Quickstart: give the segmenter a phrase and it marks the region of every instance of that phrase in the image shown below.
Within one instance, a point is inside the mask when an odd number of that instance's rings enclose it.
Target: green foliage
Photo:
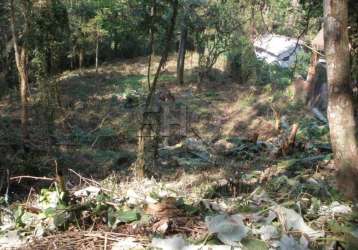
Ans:
[[[298,138],[304,138],[309,139],[313,141],[318,141],[322,143],[328,143],[329,141],[329,128],[327,124],[319,124],[321,123],[314,119],[304,118],[306,119],[301,119],[299,124],[300,128],[298,135],[297,133]]]
[[[141,218],[141,214],[135,210],[115,210],[111,208],[107,211],[108,225],[112,228],[116,228],[118,224],[127,223],[131,223],[137,221],[139,221]]]
[[[271,84],[275,87],[278,88],[285,88],[291,84],[292,73],[290,69],[279,67],[281,66],[275,65],[271,65],[261,61],[256,69],[257,71],[257,83],[262,85]]]
[[[267,250],[269,249],[265,241],[254,239],[244,239],[242,243],[244,247],[243,249],[246,250]]]
[[[237,30],[239,25],[237,18],[237,12],[233,5],[233,1],[219,2],[221,3],[204,4],[200,6],[200,13],[199,17],[200,21],[199,25],[196,27],[197,31],[195,39],[199,54],[199,76],[206,78],[219,57],[221,55],[228,51],[233,40],[233,32]]]
[[[34,74],[37,80],[41,79],[47,76],[58,72],[62,69],[61,65],[66,59],[64,51],[68,50],[69,34],[69,23],[67,9],[60,0],[56,0],[45,3],[47,4],[32,7],[34,8],[32,42],[34,49],[33,60]]]
[[[293,74],[300,75],[305,78],[306,78],[308,72],[307,72],[309,64],[310,64],[311,53],[306,52],[302,50],[296,55],[296,60],[295,64],[291,67],[292,73]]]
[[[247,37],[243,36],[238,36],[233,42],[233,43],[227,57],[228,61],[229,70],[231,75],[242,83],[246,83],[252,80],[255,84],[256,78],[256,71],[260,63],[256,58],[252,44]]]
[[[122,89],[127,90],[139,90],[142,88],[142,84],[145,79],[146,78],[142,75],[129,75],[119,80],[117,83]]]
[[[128,223],[132,222],[137,221],[140,219],[140,213],[137,213],[139,212],[132,210],[128,210],[130,211],[117,211],[116,216],[117,221],[121,223]]]

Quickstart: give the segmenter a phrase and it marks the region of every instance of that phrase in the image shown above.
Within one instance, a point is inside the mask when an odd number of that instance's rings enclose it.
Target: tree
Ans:
[[[184,24],[181,29],[180,36],[179,46],[177,62],[177,79],[179,84],[183,84],[184,82],[184,75],[185,63],[186,47],[188,30],[185,23]]]
[[[28,99],[29,77],[28,73],[29,63],[28,51],[29,47],[28,45],[29,41],[28,42],[30,31],[30,21],[31,1],[27,0],[21,0],[20,5],[22,9],[23,16],[24,22],[22,29],[21,42],[19,38],[20,36],[16,30],[15,7],[14,0],[10,0],[10,21],[16,64],[20,81],[21,112],[21,119],[22,141],[24,147],[29,139],[28,124]]]
[[[334,154],[335,162],[338,168],[338,184],[348,197],[358,199],[358,149],[355,135],[356,127],[354,117],[354,111],[352,99],[352,91],[350,87],[350,56],[348,34],[348,0],[324,0],[324,16],[325,20],[324,24],[325,50],[327,62],[327,75],[329,87],[329,93],[328,116],[330,128],[330,136]]]
[[[187,43],[189,22],[189,18],[188,14],[192,12],[192,4],[193,3],[189,2],[190,3],[184,2],[180,12],[183,14],[180,17],[180,33],[179,44],[177,60],[177,80],[179,84],[183,84],[184,82],[185,57],[187,48]]]
[[[149,49],[148,64],[147,77],[148,85],[148,89],[149,89],[152,87],[150,86],[151,82],[151,76],[150,78],[151,73],[151,69],[152,59],[154,56],[154,31],[155,27],[154,27],[156,15],[157,15],[157,5],[156,0],[153,0],[152,2],[150,18],[149,37]]]
[[[237,12],[233,6],[235,6],[235,2],[227,1],[229,2],[212,4],[206,3],[201,6],[201,22],[196,29],[197,34],[196,37],[196,43],[199,55],[199,78],[202,80],[208,77],[213,67],[221,55],[228,51],[233,41],[233,34],[239,30],[240,30],[241,23],[235,19]]]
[[[98,10],[96,14],[96,16],[89,20],[87,24],[84,26],[83,31],[87,36],[87,38],[89,41],[89,43],[95,43],[95,67],[96,73],[98,72],[99,54],[99,46],[101,41],[108,33],[103,27],[103,22],[104,16],[103,18],[104,13],[102,10]]]
[[[137,159],[134,165],[134,175],[138,178],[142,178],[148,173],[149,167],[155,165],[155,161],[157,150],[158,143],[159,129],[157,128],[155,132],[154,139],[151,135],[152,131],[148,128],[147,124],[153,125],[153,119],[151,115],[151,108],[155,105],[154,100],[154,96],[156,89],[158,80],[163,66],[167,60],[172,40],[175,27],[177,14],[178,10],[178,0],[171,0],[172,11],[172,15],[169,26],[167,30],[165,47],[162,54],[161,59],[158,66],[152,82],[149,86],[150,86],[149,92],[146,98],[146,100],[142,120],[138,135],[138,142]],[[154,120],[157,120],[159,114],[155,114]],[[159,121],[154,121],[156,124]]]
[[[47,77],[60,72],[66,60],[66,53],[62,52],[69,50],[69,23],[67,10],[60,0],[47,0],[33,6],[32,26],[31,49],[30,57],[32,57],[32,70],[36,71],[37,79]]]
[[[10,67],[9,67],[11,64],[9,59],[9,55],[13,51],[9,49],[13,48],[13,46],[8,46],[8,44],[13,44],[8,41],[11,41],[11,33],[9,28],[8,17],[9,17],[8,12],[7,6],[4,4],[0,4],[0,58],[0,85],[4,87],[8,87],[9,85],[7,80],[6,77],[9,72]]]

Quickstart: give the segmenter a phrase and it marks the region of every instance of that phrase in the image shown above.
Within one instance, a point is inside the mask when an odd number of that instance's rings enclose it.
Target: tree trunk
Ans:
[[[172,0],[172,8],[173,12],[170,24],[167,31],[166,38],[166,42],[164,50],[152,83],[150,85],[150,89],[146,99],[143,115],[140,128],[138,134],[138,142],[137,159],[133,167],[134,175],[139,178],[143,178],[149,171],[149,167],[155,168],[155,157],[157,144],[158,140],[154,137],[158,136],[158,126],[156,129],[156,135],[152,136],[151,134],[152,130],[147,125],[156,125],[152,122],[156,123],[155,119],[156,119],[158,114],[154,114],[156,117],[153,117],[152,112],[154,96],[156,89],[157,83],[163,66],[167,60],[172,40],[175,27],[176,20],[178,9],[178,0]]]
[[[316,76],[316,68],[318,61],[318,57],[319,57],[318,53],[314,52],[313,51],[311,58],[310,64],[308,70],[308,74],[306,80],[308,82],[312,84],[314,83]]]
[[[20,65],[21,65],[18,69],[20,77],[20,85],[21,107],[21,121],[23,140],[26,144],[26,140],[29,139],[28,124],[28,82],[29,80],[27,67],[28,69],[28,58],[27,51],[24,47],[23,49],[22,47]]]
[[[98,28],[97,26],[96,39],[96,45],[95,58],[96,56],[95,61],[95,68],[97,74],[98,72],[98,63],[99,59],[98,61],[99,53],[99,39]]]
[[[179,47],[177,65],[177,79],[180,85],[184,83],[184,74],[185,64],[186,46],[187,35],[188,31],[186,26],[185,23],[181,30],[181,33]]]
[[[79,50],[79,68],[81,72],[82,70],[84,58],[84,50],[85,49],[81,48]]]
[[[317,69],[316,71],[318,60],[318,54],[315,52],[313,52],[311,58],[307,76],[306,81],[308,85],[307,93],[304,102],[305,100],[305,104],[307,104],[311,105],[312,102],[310,101],[314,99],[314,93],[315,87],[317,80]]]
[[[15,11],[14,4],[13,0],[10,3],[11,11],[11,15],[10,22],[13,40],[13,44],[16,64],[20,81],[20,87],[21,109],[21,119],[22,141],[24,147],[29,139],[28,124],[28,84],[29,80],[28,75],[28,53],[25,42],[23,42],[22,46],[19,45],[15,27]],[[27,17],[25,17],[24,34],[26,35],[28,31],[29,26]],[[27,11],[24,12],[27,13]]]
[[[324,23],[325,50],[327,62],[327,75],[329,87],[328,119],[329,121],[331,142],[334,154],[335,162],[338,168],[338,184],[342,191],[349,197],[356,199],[358,198],[358,156],[357,143],[355,135],[356,131],[352,99],[352,92],[350,86],[350,55],[348,37],[348,11],[347,0],[324,0],[324,9],[325,25]]]
[[[151,21],[149,31],[150,40],[149,41],[149,47],[150,51],[149,52],[148,63],[147,76],[148,88],[150,91],[151,85],[151,69],[152,59],[154,56],[154,19],[156,16],[157,7],[156,4],[156,0],[153,0],[152,4],[151,15]]]

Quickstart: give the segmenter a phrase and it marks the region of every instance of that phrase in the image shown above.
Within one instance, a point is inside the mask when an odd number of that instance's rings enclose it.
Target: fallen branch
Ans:
[[[68,169],[69,171],[73,173],[87,184],[89,185],[93,185],[98,187],[103,190],[107,192],[113,192],[112,190],[106,189],[101,186],[101,184],[96,181],[92,179],[87,178],[82,176],[72,169]]]
[[[55,181],[55,178],[44,177],[28,176],[15,176],[17,177],[12,177],[11,176],[10,181],[18,180],[19,182],[23,179],[29,179],[38,180],[51,181]]]
[[[109,116],[109,111],[101,120],[101,121],[98,126],[89,132],[89,133],[93,133],[102,128],[106,120]]]

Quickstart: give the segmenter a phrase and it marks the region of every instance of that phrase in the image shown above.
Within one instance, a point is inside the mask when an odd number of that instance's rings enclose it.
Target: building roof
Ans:
[[[284,54],[291,54],[296,49],[297,43],[297,41],[299,45],[301,43],[300,39],[299,41],[295,38],[288,37],[280,35],[272,34],[267,34],[263,36],[262,36],[255,40],[254,45],[256,47],[278,57],[279,57]]]
[[[294,58],[297,51],[301,49],[298,45],[302,45],[302,41],[297,39],[298,38],[293,38],[275,34],[266,34],[256,39],[254,43],[255,51],[257,58],[261,59],[270,64],[272,63],[276,63],[284,67],[288,67],[294,62]]]

